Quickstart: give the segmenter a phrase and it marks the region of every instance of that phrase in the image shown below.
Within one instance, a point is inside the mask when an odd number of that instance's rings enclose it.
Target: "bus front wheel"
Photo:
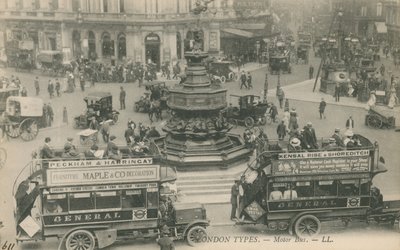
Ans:
[[[187,243],[191,246],[195,246],[202,243],[206,240],[207,236],[207,233],[204,227],[198,226],[192,226],[194,227],[190,228],[187,234]]]
[[[314,236],[319,234],[321,228],[321,224],[318,218],[312,215],[306,215],[302,216],[296,221],[294,229],[297,236],[301,238]]]
[[[72,232],[68,237],[66,241],[66,249],[69,250],[94,250],[95,246],[95,239],[91,232],[90,232],[86,230],[79,230]]]

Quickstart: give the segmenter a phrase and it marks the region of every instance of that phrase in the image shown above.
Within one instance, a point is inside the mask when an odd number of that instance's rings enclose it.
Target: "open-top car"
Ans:
[[[246,127],[251,128],[256,124],[259,125],[266,125],[266,119],[265,115],[268,107],[268,104],[261,102],[261,98],[259,96],[251,95],[240,96],[236,95],[230,95],[230,105],[223,112],[224,117],[232,124],[237,125],[241,123],[245,125]],[[237,103],[237,105],[233,105],[232,103]]]
[[[209,63],[208,72],[209,74],[217,77],[218,80],[219,78],[221,82],[224,83],[227,81],[235,81],[239,80],[239,75],[233,70],[234,62],[230,61],[217,61]]]
[[[75,123],[74,124],[75,128],[87,128],[89,125],[91,117],[95,117],[98,122],[102,122],[104,120],[113,120],[115,124],[118,120],[119,112],[113,109],[112,102],[112,97],[111,93],[107,92],[92,92],[87,95],[84,99],[86,103],[87,108],[84,113],[74,118]]]

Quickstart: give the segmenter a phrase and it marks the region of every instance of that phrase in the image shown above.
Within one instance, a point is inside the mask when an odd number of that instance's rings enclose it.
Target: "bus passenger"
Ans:
[[[288,185],[288,186],[287,190],[285,190],[283,195],[283,199],[295,199],[299,196],[297,196],[297,191],[293,189],[295,188],[294,185]]]
[[[92,160],[97,158],[95,154],[97,152],[98,148],[98,146],[96,145],[92,145],[90,149],[84,152],[85,158],[89,160]]]
[[[52,200],[48,200],[45,208],[45,211],[47,214],[52,213],[62,213],[63,211],[62,207],[56,202],[58,201]]]
[[[301,146],[301,142],[298,138],[294,137],[290,140],[288,147],[288,151],[291,152],[300,151],[302,150]]]
[[[50,159],[55,157],[54,154],[53,150],[50,148],[49,143],[51,142],[51,138],[50,137],[46,137],[45,139],[45,143],[41,150],[41,156],[39,156],[43,159]]]
[[[279,191],[278,187],[273,187],[273,191],[270,194],[269,200],[281,200],[283,198],[282,193],[283,192]]]
[[[118,148],[118,146],[114,145],[108,155],[110,159],[116,160],[120,160],[122,159],[122,155]]]
[[[324,150],[333,151],[341,150],[341,149],[337,144],[335,138],[329,138],[329,144],[324,147]]]
[[[79,154],[69,145],[68,144],[64,146],[64,151],[61,156],[63,158],[72,158],[76,159],[79,158]]]

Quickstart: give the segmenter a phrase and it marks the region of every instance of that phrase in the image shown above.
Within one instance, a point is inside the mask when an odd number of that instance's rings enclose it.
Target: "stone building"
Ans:
[[[239,46],[254,51],[259,50],[259,44],[262,39],[269,35],[272,23],[268,9],[269,5],[267,0],[215,0],[208,4],[208,10],[199,16],[193,15],[192,11],[196,6],[197,0],[1,0],[0,5],[0,47],[4,46],[9,53],[22,47],[31,51],[34,58],[41,50],[49,50],[62,51],[66,60],[82,56],[104,60],[114,59],[119,60],[129,59],[142,62],[150,60],[159,65],[164,61],[182,59],[184,51],[190,48],[195,30],[201,29],[203,49],[211,53],[219,53],[223,47],[231,50],[224,54],[238,52],[234,44],[241,40],[235,38],[246,38],[247,46]]]
[[[400,47],[400,0],[386,0],[385,3],[386,20],[386,24],[388,29],[388,38],[389,42],[394,46],[392,47]]]

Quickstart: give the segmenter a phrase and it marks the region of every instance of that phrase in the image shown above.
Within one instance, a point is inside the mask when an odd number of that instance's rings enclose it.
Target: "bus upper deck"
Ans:
[[[311,235],[320,231],[320,221],[339,219],[345,220],[358,219],[367,220],[371,214],[379,213],[383,216],[384,208],[383,197],[379,189],[372,185],[372,181],[375,175],[386,171],[383,158],[379,156],[379,148],[377,143],[372,143],[366,138],[359,135],[359,147],[345,148],[340,147],[330,148],[322,143],[322,148],[311,150],[285,150],[275,145],[274,150],[268,150],[258,156],[257,160],[252,163],[242,175],[239,183],[242,195],[239,201],[239,224],[264,224],[273,229],[295,231],[299,237],[304,236],[300,225],[311,223],[307,226],[316,229],[305,232]],[[393,221],[398,220],[400,209],[391,209],[388,218]]]

